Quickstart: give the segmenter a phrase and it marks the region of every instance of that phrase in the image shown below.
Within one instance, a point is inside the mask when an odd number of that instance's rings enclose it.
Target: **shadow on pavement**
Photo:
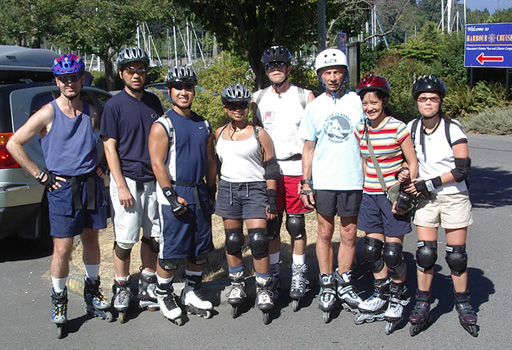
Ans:
[[[512,205],[512,173],[510,172],[501,170],[495,167],[473,167],[469,182],[470,187],[469,190],[472,204],[474,208],[494,208]]]
[[[52,249],[45,245],[40,245],[38,240],[21,239],[15,236],[11,236],[0,240],[0,262],[28,260],[49,256],[52,254]]]

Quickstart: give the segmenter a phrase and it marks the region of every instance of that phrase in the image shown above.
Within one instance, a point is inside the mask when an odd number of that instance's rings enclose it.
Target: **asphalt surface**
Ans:
[[[46,277],[51,257],[49,252],[42,252],[25,241],[10,239],[0,241],[0,349],[52,349],[58,346],[69,349],[116,348],[144,348],[163,349],[176,348],[199,349],[209,348],[230,349],[258,349],[263,348],[282,349],[311,348],[334,349],[344,348],[367,349],[502,349],[509,348],[512,340],[508,319],[512,304],[512,295],[508,274],[512,266],[510,256],[510,222],[512,215],[512,137],[470,135],[470,153],[473,163],[470,192],[474,208],[473,212],[475,223],[470,228],[468,237],[469,271],[469,286],[472,292],[472,303],[479,316],[480,335],[472,338],[459,324],[453,305],[452,288],[448,269],[443,254],[439,254],[433,288],[435,298],[432,311],[432,321],[428,329],[413,338],[409,334],[409,324],[402,326],[389,336],[384,335],[385,322],[355,326],[353,314],[335,309],[330,323],[324,324],[321,311],[317,307],[316,271],[314,265],[309,274],[312,285],[298,312],[293,312],[286,290],[271,314],[271,324],[263,325],[261,312],[249,304],[238,319],[231,318],[231,307],[224,302],[223,290],[228,281],[205,284],[205,290],[216,306],[212,319],[204,319],[194,316],[185,317],[183,327],[178,327],[167,320],[158,312],[132,310],[126,323],[108,323],[97,318],[93,319],[85,314],[82,296],[76,292],[70,292],[68,334],[64,339],[56,339],[55,326],[49,321],[50,305],[50,285]],[[408,295],[412,297],[416,286],[414,256],[416,239],[413,232],[406,238],[404,248],[408,269]],[[372,280],[367,274],[355,283],[365,299],[372,293]],[[439,236],[439,252],[443,251],[445,241],[442,232]],[[406,316],[410,313],[413,304],[406,306]],[[283,278],[284,290],[290,273]],[[253,284],[249,280],[249,290],[253,292]]]

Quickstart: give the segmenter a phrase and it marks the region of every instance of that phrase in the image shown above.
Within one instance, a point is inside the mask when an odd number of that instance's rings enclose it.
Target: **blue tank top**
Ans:
[[[86,174],[92,172],[95,168],[98,162],[96,146],[98,142],[98,137],[94,132],[91,123],[91,119],[89,115],[89,105],[83,102],[83,112],[74,118],[70,118],[62,112],[55,101],[50,102],[54,111],[54,115],[51,129],[47,135],[40,139],[40,143],[43,151],[47,169],[56,175],[69,176],[77,176]]]

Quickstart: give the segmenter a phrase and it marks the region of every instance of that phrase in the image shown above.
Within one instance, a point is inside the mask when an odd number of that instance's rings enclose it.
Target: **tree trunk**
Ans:
[[[109,92],[116,89],[114,75],[115,71],[113,69],[112,63],[110,58],[101,57],[101,59],[104,63],[105,71],[105,76],[107,84],[107,88]]]

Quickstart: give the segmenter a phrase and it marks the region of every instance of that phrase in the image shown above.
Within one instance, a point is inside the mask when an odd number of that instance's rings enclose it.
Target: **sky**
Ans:
[[[468,7],[472,10],[484,10],[486,7],[492,15],[496,10],[500,10],[507,9],[512,7],[512,0],[466,0],[467,9]],[[464,4],[464,0],[457,0],[462,5]]]

